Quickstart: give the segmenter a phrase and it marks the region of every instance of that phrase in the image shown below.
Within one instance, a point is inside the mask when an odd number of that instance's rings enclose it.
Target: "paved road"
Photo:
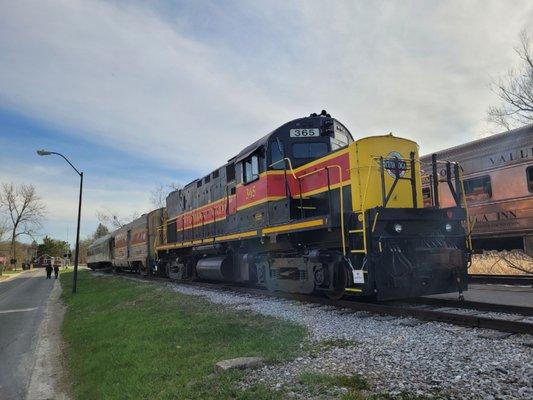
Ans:
[[[0,283],[0,400],[25,399],[31,372],[35,363],[35,344],[39,326],[43,318],[45,306],[56,280],[47,280],[43,269],[26,271],[11,279]]]

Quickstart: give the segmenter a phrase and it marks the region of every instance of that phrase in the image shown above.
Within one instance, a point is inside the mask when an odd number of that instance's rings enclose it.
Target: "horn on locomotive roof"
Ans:
[[[315,113],[311,113],[310,116],[311,117],[324,116],[330,118],[331,116],[326,110],[322,110],[320,114]]]

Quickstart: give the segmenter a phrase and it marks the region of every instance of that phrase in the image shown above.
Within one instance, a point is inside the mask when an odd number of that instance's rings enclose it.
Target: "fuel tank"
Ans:
[[[219,281],[229,281],[234,279],[232,256],[217,256],[215,257],[209,257],[203,258],[198,261],[196,265],[196,269],[198,277],[202,279],[208,280]]]

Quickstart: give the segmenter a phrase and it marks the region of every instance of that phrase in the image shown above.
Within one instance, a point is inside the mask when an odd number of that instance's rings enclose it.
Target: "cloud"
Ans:
[[[424,154],[473,139],[489,130],[484,120],[487,107],[497,101],[488,88],[490,78],[504,72],[518,61],[513,51],[520,30],[533,24],[533,3],[529,1],[402,1],[337,1],[326,4],[318,1],[226,2],[114,2],[68,0],[35,1],[0,1],[0,109],[26,116],[60,132],[130,154],[133,167],[149,171],[160,169],[176,170],[176,176],[201,175],[224,162],[249,143],[287,121],[325,108],[346,124],[357,138],[391,131],[418,141]],[[95,177],[95,185],[87,184],[86,217],[89,221],[98,207],[123,207],[130,212],[148,205],[145,186],[132,178],[113,180],[108,176]],[[76,185],[61,181],[58,170],[25,170],[23,176],[17,168],[9,168],[0,178],[34,179],[40,175],[39,189],[50,202],[50,215],[57,221],[70,218],[70,195]],[[111,157],[102,167],[111,166]]]
[[[0,100],[3,106],[43,119],[75,134],[137,153],[156,158],[157,162],[198,168],[213,164],[209,156],[214,156],[219,163],[239,149],[232,142],[243,146],[254,136],[261,136],[262,130],[251,131],[261,119],[266,127],[267,115],[280,106],[261,95],[253,85],[242,81],[219,66],[217,51],[179,34],[148,10],[132,7],[119,7],[110,3],[69,1],[29,3],[23,2],[4,3],[0,19],[1,50],[3,55],[0,59]],[[214,149],[213,140],[218,140]]]
[[[39,118],[78,135],[180,168],[206,170],[223,162],[248,143],[289,119],[326,107],[343,118],[356,134],[362,136],[392,130],[415,138],[430,150],[446,145],[451,135],[456,141],[474,136],[484,117],[486,107],[494,100],[487,88],[488,77],[513,64],[512,45],[518,31],[533,19],[533,5],[528,2],[401,2],[334,2],[325,9],[319,3],[305,1],[292,6],[277,2],[241,6],[236,16],[255,22],[258,27],[239,26],[231,7],[206,6],[205,14],[187,14],[188,9],[182,7],[174,18],[163,18],[159,9],[133,3],[68,1],[3,2],[0,18],[0,105]],[[190,28],[197,22],[208,26],[216,20],[220,31],[208,36]],[[248,34],[256,40],[250,43]]]

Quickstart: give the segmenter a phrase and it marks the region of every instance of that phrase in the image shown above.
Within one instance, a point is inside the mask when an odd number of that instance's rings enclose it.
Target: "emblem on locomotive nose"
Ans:
[[[407,165],[400,153],[396,151],[391,151],[383,161],[384,163],[384,167],[390,176],[395,177],[396,164],[399,172],[399,177],[403,177],[405,174],[407,169]]]

